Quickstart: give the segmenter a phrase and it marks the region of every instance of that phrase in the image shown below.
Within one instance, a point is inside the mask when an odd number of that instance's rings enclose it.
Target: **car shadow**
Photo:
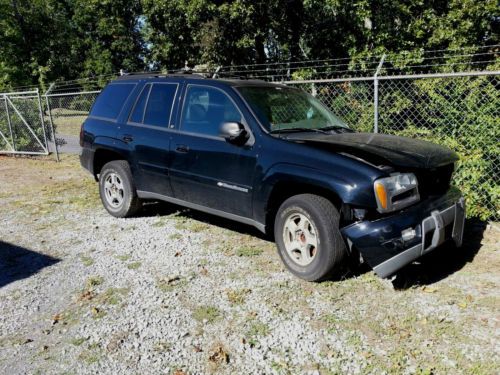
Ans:
[[[170,203],[159,201],[151,201],[144,204],[141,211],[135,217],[139,217],[166,216],[175,214],[179,216],[199,221],[233,231],[241,234],[250,235],[266,241],[271,241],[272,239],[267,235],[261,232],[253,226],[240,223],[214,215],[209,214],[194,210]]]
[[[462,269],[466,264],[472,262],[481,247],[481,243],[486,226],[485,222],[474,220],[467,220],[465,225],[463,246],[458,248],[451,242],[445,244],[419,259],[419,261],[408,265],[400,270],[393,281],[393,285],[396,290],[405,290],[414,287],[428,285],[435,283]]]
[[[0,288],[1,288],[15,281],[29,277],[46,267],[50,266],[60,261],[60,259],[55,258],[21,247],[0,240]]]

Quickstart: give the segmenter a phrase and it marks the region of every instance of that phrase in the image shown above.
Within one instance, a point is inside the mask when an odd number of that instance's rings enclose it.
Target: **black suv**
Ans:
[[[274,236],[282,260],[292,273],[306,280],[320,280],[333,276],[350,258],[367,262],[381,278],[391,276],[399,269],[447,240],[453,240],[459,247],[462,241],[465,212],[464,200],[458,190],[449,186],[457,155],[448,149],[423,141],[387,135],[355,132],[314,97],[298,89],[262,81],[210,79],[195,75],[126,75],[107,85],[95,102],[81,130],[81,164],[93,174],[99,185],[101,200],[110,214],[117,217],[126,217],[138,212],[143,200],[162,200],[248,224]]]

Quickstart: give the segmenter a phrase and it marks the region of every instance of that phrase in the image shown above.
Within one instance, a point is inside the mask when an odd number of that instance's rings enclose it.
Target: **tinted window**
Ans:
[[[177,88],[177,84],[153,84],[149,94],[149,97],[144,118],[144,123],[150,125],[161,126],[168,127],[174,98]]]
[[[145,85],[135,105],[129,121],[138,123],[142,123],[144,115],[144,110],[148,96],[151,86],[150,84],[146,85]]]
[[[214,88],[198,86],[189,86],[186,96],[183,111],[181,128],[183,131],[203,134],[215,136],[219,136],[220,128],[221,124],[225,122],[242,122],[242,117],[240,113],[228,96],[223,92]]]
[[[112,119],[116,119],[118,116],[124,103],[134,88],[136,84],[110,84],[101,92],[93,106],[90,115],[93,116],[102,117]]]

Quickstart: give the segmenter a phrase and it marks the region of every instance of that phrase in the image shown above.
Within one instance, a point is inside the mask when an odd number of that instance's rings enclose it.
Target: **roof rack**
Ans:
[[[128,73],[124,72],[116,78],[119,80],[135,79],[148,78],[159,78],[176,77],[188,75],[192,75],[198,78],[208,78],[202,74],[211,74],[207,72],[198,72],[186,71],[182,70],[171,73],[156,73],[138,72],[134,72]]]

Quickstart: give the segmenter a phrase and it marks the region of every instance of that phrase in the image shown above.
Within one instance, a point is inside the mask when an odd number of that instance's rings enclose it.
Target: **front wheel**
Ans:
[[[135,214],[141,207],[141,202],[137,195],[130,168],[127,162],[123,160],[115,160],[104,165],[99,176],[99,188],[101,200],[107,211],[112,215],[120,218],[129,217]]]
[[[333,204],[326,198],[311,194],[300,194],[287,199],[279,208],[275,221],[274,232],[279,254],[283,262],[292,273],[300,278],[310,281],[320,281],[333,276],[342,269],[346,255],[346,248],[339,229],[340,214]]]

